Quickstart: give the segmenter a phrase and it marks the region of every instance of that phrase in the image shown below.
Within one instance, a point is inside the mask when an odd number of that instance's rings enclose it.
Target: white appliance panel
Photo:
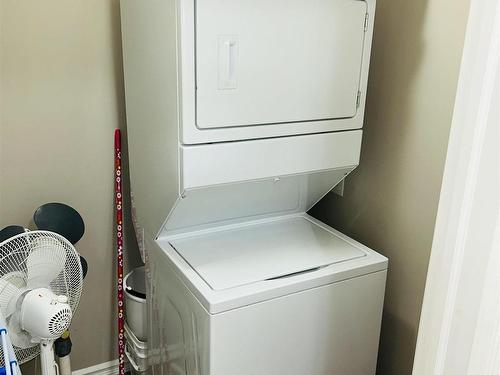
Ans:
[[[183,282],[196,297],[208,312],[215,314],[267,300],[375,272],[387,270],[387,259],[365,246],[306,214],[296,214],[232,223],[216,227],[210,227],[194,231],[162,236],[156,242],[175,268]],[[230,233],[240,229],[244,232],[255,226],[266,225],[287,226],[296,219],[306,220],[311,222],[326,233],[317,236],[329,239],[323,242],[316,241],[312,254],[318,260],[322,256],[315,256],[323,252],[336,254],[336,249],[332,249],[331,245],[351,248],[341,250],[341,254],[350,254],[351,259],[338,262],[314,269],[299,267],[299,273],[295,274],[276,274],[272,264],[267,261],[264,249],[253,258],[249,249],[252,245],[244,245],[247,259],[252,264],[263,268],[270,276],[266,279],[243,284],[237,273],[230,269],[221,270],[223,279],[229,278],[240,285],[228,288],[216,290],[203,278],[198,269],[192,266],[187,258],[180,254],[171,244],[183,239],[198,238],[201,244],[203,236],[218,232]],[[258,235],[249,242],[254,241],[259,245],[266,246],[267,251],[275,257],[278,251],[272,249],[272,245],[280,245],[280,239],[272,239],[273,233],[268,233],[270,239],[266,244],[260,240]],[[215,259],[214,266],[221,269],[219,262],[231,261],[230,247],[227,254],[223,254],[223,259]],[[283,251],[282,258],[287,265],[293,265],[292,261],[289,262],[287,251]],[[302,257],[309,249],[309,242],[303,250],[296,250]],[[295,236],[295,240],[305,233],[298,232]],[[341,241],[331,240],[329,233]],[[366,255],[357,257],[359,249]],[[306,243],[307,240],[298,238],[299,242]],[[254,280],[259,279],[256,274],[251,275]],[[240,231],[239,235],[250,237]],[[217,251],[212,248],[205,251]],[[283,239],[281,245],[287,241]]]
[[[216,128],[351,118],[356,115],[360,85],[365,37],[365,20],[368,10],[366,1],[353,0],[198,0],[195,5],[196,21],[196,123],[198,128]]]
[[[262,281],[295,276],[300,273],[310,272],[326,266],[366,256],[366,253],[309,220],[305,217],[300,216],[289,219],[238,227],[232,230],[216,231],[177,239],[170,242],[176,250],[205,281],[213,290],[222,290]]]
[[[152,280],[152,286],[148,301],[148,311],[150,315],[149,324],[149,349],[150,363],[155,374],[184,375],[209,375],[209,315],[192,294],[185,286],[171,267],[167,257],[153,244],[150,252],[151,256],[149,273]]]
[[[249,221],[304,212],[308,210],[326,194],[355,167],[350,167],[305,174],[298,174],[284,177],[263,179],[247,182],[221,184],[203,188],[184,190],[182,195],[170,213],[160,233],[160,237],[195,231],[212,227],[238,223],[245,219]]]
[[[211,349],[210,374],[219,375],[358,375],[375,375],[386,272],[382,271],[289,295],[212,316],[210,321],[211,329]]]
[[[359,162],[362,137],[362,130],[322,134],[302,135],[302,136],[253,140],[242,142],[230,142],[204,145],[182,146],[180,150],[183,168],[181,181],[183,189],[188,189],[214,185],[283,176],[316,172],[356,166]]]

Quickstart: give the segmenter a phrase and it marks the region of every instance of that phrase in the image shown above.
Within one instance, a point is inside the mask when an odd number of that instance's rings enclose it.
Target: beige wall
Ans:
[[[76,248],[88,259],[90,268],[80,306],[71,329],[74,346],[72,356],[74,370],[117,358],[115,340],[115,266],[113,226],[113,129],[124,126],[124,113],[118,0],[0,0],[0,21],[2,25],[0,37],[1,64],[0,89],[3,110],[0,123],[0,227],[13,223],[29,226],[32,213],[41,204],[52,201],[65,202],[76,208],[82,215],[86,224],[86,233]],[[134,255],[132,263],[138,262]]]
[[[365,129],[360,167],[347,179],[344,198],[330,194],[313,209],[312,213],[346,233],[386,255],[390,258],[378,375],[410,375],[436,213],[449,131],[452,115],[469,0],[400,1],[394,0],[378,0],[366,114]]]

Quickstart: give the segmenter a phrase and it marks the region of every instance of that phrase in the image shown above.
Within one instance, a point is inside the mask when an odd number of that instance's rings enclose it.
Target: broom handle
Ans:
[[[119,369],[119,375],[125,375],[125,349],[124,326],[124,306],[123,283],[123,224],[122,207],[123,203],[122,196],[122,177],[121,154],[121,133],[119,129],[116,129],[114,134],[115,162],[115,198],[116,220],[116,236],[117,258],[117,280],[118,332],[118,347]]]

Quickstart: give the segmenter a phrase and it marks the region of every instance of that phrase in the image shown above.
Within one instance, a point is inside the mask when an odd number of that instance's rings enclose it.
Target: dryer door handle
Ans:
[[[218,66],[218,86],[219,90],[237,89],[237,75],[238,49],[239,45],[237,36],[232,35],[230,36],[219,36],[219,51],[218,53],[219,57]]]

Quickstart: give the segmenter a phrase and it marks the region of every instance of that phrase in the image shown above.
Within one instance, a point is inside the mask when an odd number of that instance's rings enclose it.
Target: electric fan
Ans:
[[[4,318],[9,338],[12,343],[15,355],[20,364],[30,360],[40,354],[42,375],[54,375],[58,372],[52,343],[69,327],[74,312],[78,305],[82,291],[83,277],[79,256],[71,243],[63,237],[55,233],[46,231],[32,231],[20,234],[0,243],[0,315]],[[3,351],[0,357],[0,364],[5,367]]]

